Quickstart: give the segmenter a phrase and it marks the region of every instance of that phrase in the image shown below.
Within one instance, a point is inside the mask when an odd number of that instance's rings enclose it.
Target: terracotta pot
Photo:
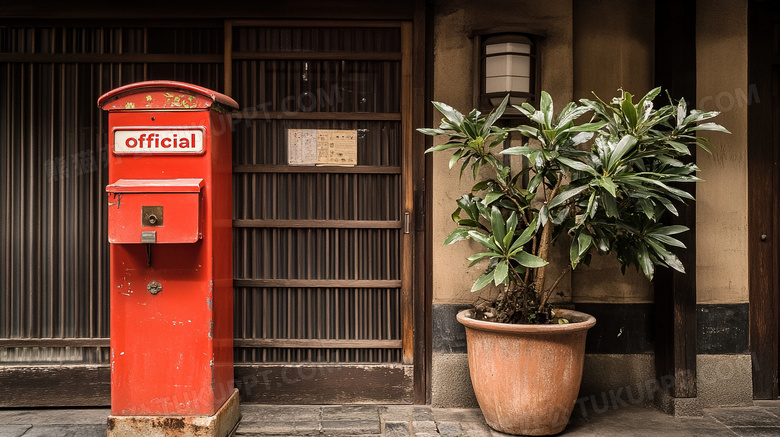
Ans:
[[[569,310],[556,310],[557,315],[568,319],[572,323],[561,325],[521,325],[498,323],[471,319],[471,309],[457,313],[457,320],[466,327],[469,365],[472,384],[482,412],[489,426],[501,432],[524,435],[547,435],[556,434],[564,430],[577,400],[582,374],[587,330],[596,324],[595,318],[587,314]]]

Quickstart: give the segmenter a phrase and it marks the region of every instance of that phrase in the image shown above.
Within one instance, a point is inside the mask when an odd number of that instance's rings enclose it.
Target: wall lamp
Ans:
[[[502,27],[473,32],[472,36],[475,44],[475,106],[485,113],[498,106],[506,95],[510,94],[510,105],[520,105],[525,102],[536,105],[539,99],[540,81],[539,42],[546,37],[546,32],[515,27]],[[519,112],[507,106],[506,116],[518,116]]]

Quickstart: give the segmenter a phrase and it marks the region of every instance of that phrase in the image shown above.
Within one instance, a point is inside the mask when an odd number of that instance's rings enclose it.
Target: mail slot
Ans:
[[[108,420],[108,436],[184,435],[227,436],[239,419],[238,398],[233,381],[232,195],[231,110],[238,108],[235,100],[211,90],[182,82],[156,81],[125,85],[101,96],[97,104],[108,113],[108,184],[105,188],[110,254],[111,415]]]
[[[164,243],[195,243],[202,237],[200,228],[201,218],[201,205],[200,201],[203,179],[197,178],[188,179],[159,179],[155,180],[133,179],[121,179],[106,187],[109,194],[108,207],[108,241],[113,244]]]

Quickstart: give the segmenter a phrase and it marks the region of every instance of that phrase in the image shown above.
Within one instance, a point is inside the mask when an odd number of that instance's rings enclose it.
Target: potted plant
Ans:
[[[458,314],[458,320],[466,326],[470,373],[475,393],[488,425],[500,431],[514,434],[537,435],[556,434],[564,429],[575,404],[581,380],[587,330],[595,324],[595,318],[584,313],[551,307],[550,299],[564,275],[581,264],[588,264],[594,252],[615,254],[623,269],[634,264],[651,280],[657,265],[684,272],[684,267],[669,247],[685,247],[674,235],[688,230],[684,226],[668,225],[661,220],[668,214],[677,214],[677,205],[693,196],[676,185],[699,180],[695,163],[685,161],[692,147],[699,146],[708,151],[706,140],[696,137],[697,130],[728,131],[709,120],[718,112],[688,111],[684,99],[655,109],[653,101],[662,91],[658,87],[634,103],[632,94],[625,92],[608,103],[596,98],[567,103],[556,115],[550,95],[542,91],[539,110],[527,103],[515,107],[531,124],[501,128],[497,123],[507,107],[508,97],[486,117],[474,109],[466,116],[442,102],[433,104],[444,117],[439,128],[418,130],[427,135],[448,137],[448,141],[425,152],[451,151],[450,169],[459,163],[461,178],[467,170],[476,184],[458,200],[452,217],[457,226],[443,244],[469,240],[479,243],[470,264],[486,263],[485,272],[473,283],[472,292],[493,284],[498,288],[497,297]],[[552,244],[568,244],[570,263],[557,278],[546,277]],[[498,155],[523,155],[525,164],[521,171],[504,164]],[[523,145],[501,150],[512,131],[530,139]]]

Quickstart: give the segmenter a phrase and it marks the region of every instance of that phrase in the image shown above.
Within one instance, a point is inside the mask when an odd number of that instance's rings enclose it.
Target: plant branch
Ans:
[[[537,256],[547,261],[550,247],[550,242],[554,225],[549,217],[542,230],[542,234],[539,241],[539,248]],[[541,266],[537,271],[534,283],[534,288],[537,293],[542,293],[544,285],[547,266]],[[559,177],[554,188],[552,190],[549,197],[545,196],[545,205],[556,195],[562,184],[563,178]]]
[[[571,267],[569,264],[562,272],[552,285],[544,294],[540,302],[539,308],[540,312],[544,307],[555,289],[563,278],[571,271]]]

